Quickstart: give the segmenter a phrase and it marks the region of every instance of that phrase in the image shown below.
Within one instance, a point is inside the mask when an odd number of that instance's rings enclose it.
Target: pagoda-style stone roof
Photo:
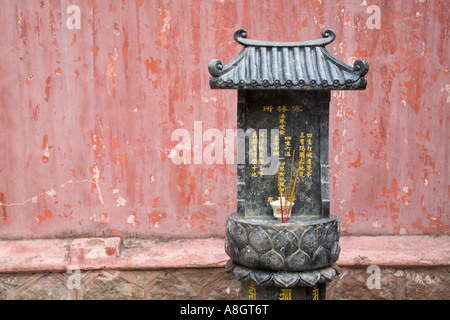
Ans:
[[[234,34],[235,41],[245,46],[240,53],[230,62],[225,67],[221,60],[211,60],[208,66],[210,74],[210,86],[214,89],[278,89],[311,90],[357,90],[366,88],[367,80],[364,76],[369,71],[369,64],[363,60],[356,60],[352,67],[337,59],[326,50],[325,46],[334,41],[335,37],[334,30],[323,30],[322,39],[296,42],[279,42],[263,41],[247,39],[247,32],[243,29],[238,29]]]

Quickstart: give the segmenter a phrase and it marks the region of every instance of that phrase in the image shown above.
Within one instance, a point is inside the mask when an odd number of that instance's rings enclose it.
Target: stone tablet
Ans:
[[[278,172],[279,172],[283,195],[286,195],[290,184],[292,190],[297,172],[298,176],[295,189],[294,202],[290,219],[295,219],[301,216],[329,216],[328,200],[328,117],[329,91],[307,91],[267,90],[240,90],[238,105],[238,126],[243,137],[238,137],[238,153],[245,152],[245,163],[238,162],[238,213],[246,217],[265,216],[272,216],[272,209],[269,203],[279,198],[278,183]],[[291,162],[295,152],[293,167]]]

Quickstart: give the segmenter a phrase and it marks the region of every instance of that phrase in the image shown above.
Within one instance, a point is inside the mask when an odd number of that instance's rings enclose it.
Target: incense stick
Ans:
[[[289,186],[287,196],[288,194],[288,198],[287,200],[291,202],[292,201],[290,197],[291,191],[291,185],[292,177],[294,162],[295,154],[295,150],[294,150],[292,159],[290,175]],[[289,216],[289,212],[288,210],[288,214]]]
[[[281,214],[281,219],[282,223],[284,223],[284,219],[283,206],[282,195],[280,190],[280,198]]]
[[[283,210],[282,201],[283,203],[282,198],[282,190],[281,188],[280,175],[278,171],[278,187],[280,195],[280,199],[281,213],[281,219],[283,224]]]
[[[292,191],[290,195],[290,198],[292,199],[294,195],[296,184],[299,172],[299,171],[301,164],[302,158],[299,162],[298,168],[296,174]],[[289,213],[292,207],[292,201],[291,201],[289,207],[289,211],[288,211]]]

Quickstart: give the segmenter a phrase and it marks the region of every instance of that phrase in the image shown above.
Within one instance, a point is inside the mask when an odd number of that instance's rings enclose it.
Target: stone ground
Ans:
[[[85,271],[70,273],[30,273],[0,274],[0,300],[64,300],[68,299],[79,300],[105,299],[112,300],[120,299],[191,300],[205,299],[212,300],[239,300],[240,284],[235,278],[225,273],[223,268],[184,268],[142,271],[119,271],[115,270]],[[344,300],[394,299],[421,300],[435,299],[444,300],[450,300],[450,267],[420,267],[408,268],[380,267],[379,287],[374,275],[364,267],[341,268],[341,274],[327,288],[327,299]]]

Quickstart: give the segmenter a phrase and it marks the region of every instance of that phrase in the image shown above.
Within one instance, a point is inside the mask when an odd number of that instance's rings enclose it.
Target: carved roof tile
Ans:
[[[210,87],[216,89],[278,89],[311,90],[357,90],[366,88],[367,80],[364,76],[369,71],[369,64],[363,60],[356,60],[352,67],[334,57],[324,47],[334,41],[335,33],[331,30],[325,30],[322,34],[322,39],[294,42],[272,42],[247,39],[247,32],[243,29],[238,29],[234,34],[235,41],[245,46],[239,54],[225,66],[220,59],[211,60],[208,66],[210,74]]]

